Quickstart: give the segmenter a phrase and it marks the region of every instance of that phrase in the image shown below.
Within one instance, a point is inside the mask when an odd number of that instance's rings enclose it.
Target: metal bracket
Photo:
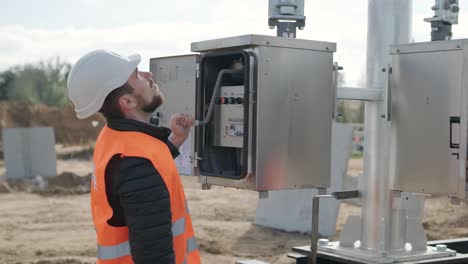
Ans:
[[[412,245],[412,249],[415,250],[425,250],[427,247],[427,237],[426,237],[422,223],[422,219],[413,217],[408,217],[406,220],[406,235],[405,240]]]
[[[277,36],[288,38],[296,38],[296,28],[297,26],[295,22],[282,22],[277,24]]]
[[[356,241],[360,239],[361,227],[361,217],[358,215],[352,215],[348,216],[340,234],[339,241],[340,246],[343,247],[353,248]]]
[[[459,4],[459,0],[435,0],[435,5],[431,7],[434,12],[434,16],[429,18],[425,18],[424,21],[431,23],[431,40],[434,41],[450,40],[452,37],[452,25],[458,24],[458,18],[460,9]]]
[[[384,69],[383,67],[382,72],[387,73],[387,85],[385,89],[385,102],[383,112],[381,115],[381,118],[385,118],[387,121],[391,121],[392,101],[392,96],[391,89],[392,91],[391,84],[391,80],[392,68],[389,64],[386,69],[385,67]]]
[[[335,199],[339,200],[350,199],[359,198],[360,196],[360,192],[357,190],[351,190],[349,191],[344,191],[334,192],[331,194]]]
[[[393,71],[392,67],[389,65],[388,64],[387,75],[388,75],[387,84],[386,103],[386,113],[387,121],[391,121],[392,115],[392,96],[391,77]]]
[[[375,89],[359,88],[343,87],[339,87],[337,90],[337,99],[350,100],[371,101],[382,101],[383,99],[383,93],[382,89]]]
[[[277,36],[281,37],[294,38],[296,37],[296,28],[299,28],[301,30],[305,27],[304,4],[304,0],[269,0],[269,15],[268,24],[271,29],[274,29],[275,25],[277,28]]]
[[[338,62],[335,62],[333,65],[332,80],[332,90],[333,94],[332,96],[333,100],[332,107],[332,119],[335,119],[337,111],[338,111],[337,107],[338,107],[337,101],[338,87],[338,71],[342,70],[344,68],[340,66],[339,66]]]

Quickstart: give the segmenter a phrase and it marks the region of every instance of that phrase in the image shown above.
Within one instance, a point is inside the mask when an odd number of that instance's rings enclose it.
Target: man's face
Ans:
[[[139,108],[146,113],[152,113],[163,103],[164,99],[163,95],[158,86],[154,82],[152,78],[152,73],[148,72],[138,71],[138,67],[132,74],[129,79],[128,82],[134,90],[132,94],[134,95],[138,103]]]

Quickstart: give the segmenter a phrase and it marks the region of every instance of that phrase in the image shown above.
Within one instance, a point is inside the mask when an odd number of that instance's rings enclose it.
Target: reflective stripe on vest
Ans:
[[[115,259],[125,256],[130,255],[130,246],[128,241],[115,246],[99,246],[99,244],[97,249],[98,253],[98,259],[104,260],[108,260]],[[196,239],[193,237],[187,240],[187,254],[188,254],[193,251],[198,249],[197,246]],[[185,220],[184,223],[185,225]]]
[[[115,246],[102,246],[98,245],[97,252],[98,250],[98,254],[97,258],[103,260],[107,260],[116,259],[125,256],[130,255],[130,246],[128,241],[125,242]]]
[[[174,237],[175,237],[184,233],[185,232],[186,220],[185,216],[177,220],[172,224],[172,229],[171,229],[173,236]],[[185,211],[188,215],[189,214],[187,202],[185,200]]]
[[[104,260],[108,260],[115,259],[125,256],[130,255],[130,246],[128,241],[115,246],[98,246],[97,250],[98,252],[98,259]],[[185,216],[174,223],[173,228],[172,226],[173,237],[177,236],[184,233],[185,229]],[[193,237],[187,240],[187,254],[197,249],[196,239]]]
[[[198,249],[197,248],[196,239],[193,237],[187,240],[187,252],[188,254],[193,251]]]
[[[173,237],[175,237],[184,233],[185,231],[186,220],[185,217],[182,217],[172,224],[172,231]]]
[[[187,264],[187,255],[194,251],[198,249],[196,243],[196,239],[193,237],[187,240],[187,252],[184,260],[182,264]]]
[[[115,246],[98,246],[97,250],[98,252],[98,259],[106,260],[115,259],[131,254],[130,251],[130,246],[128,241]],[[183,234],[185,231],[185,217],[178,220],[173,224],[172,229],[173,237]],[[197,240],[193,237],[187,240],[187,254],[197,249],[196,241]]]

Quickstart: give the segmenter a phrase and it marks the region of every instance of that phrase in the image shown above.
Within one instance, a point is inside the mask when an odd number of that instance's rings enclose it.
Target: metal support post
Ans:
[[[393,234],[399,234],[398,230],[393,230],[391,226],[402,226],[398,224],[391,224],[400,219],[393,219],[392,212],[392,195],[388,170],[389,159],[388,150],[390,125],[387,119],[381,117],[387,106],[385,101],[366,102],[365,111],[365,132],[364,165],[362,192],[361,243],[361,249],[372,251],[377,255],[385,255],[392,251],[404,249],[404,244],[396,244],[391,240],[402,241]],[[389,45],[396,44],[409,43],[411,39],[412,0],[369,0],[368,15],[367,64],[366,87],[381,88],[383,92],[387,84],[387,73],[381,72],[390,62]]]

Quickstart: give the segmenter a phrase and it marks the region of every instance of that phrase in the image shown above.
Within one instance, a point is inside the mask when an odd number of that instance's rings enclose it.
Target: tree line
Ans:
[[[4,71],[0,72],[0,101],[20,101],[35,104],[44,104],[49,106],[60,107],[66,106],[68,103],[66,88],[66,81],[72,65],[63,61],[58,57],[32,64],[20,65],[11,67]]]
[[[68,75],[71,69],[71,64],[63,61],[58,57],[50,59],[34,64],[28,64],[21,66],[14,66],[0,73],[0,101],[21,101],[36,104],[44,104],[49,106],[60,107],[66,106],[68,103],[66,88],[66,83]],[[363,123],[364,119],[364,106],[363,102],[337,100],[337,121],[345,123]],[[340,87],[345,84],[345,74],[340,72],[338,76],[338,83]]]

